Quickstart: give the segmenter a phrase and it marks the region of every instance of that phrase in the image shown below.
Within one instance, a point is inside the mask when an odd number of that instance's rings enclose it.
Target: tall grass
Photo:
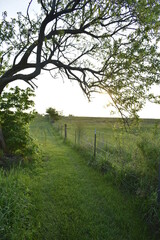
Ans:
[[[34,203],[33,198],[34,175],[41,163],[41,156],[40,151],[37,144],[33,143],[31,152],[29,152],[22,157],[15,155],[7,156],[3,159],[3,163],[0,169],[0,240],[26,240],[34,239],[35,234],[38,228],[38,224],[36,221],[36,215],[34,215],[36,206]]]
[[[10,170],[7,172],[3,170],[0,171],[0,240],[6,240],[10,239],[14,240],[21,239],[32,239],[32,235],[34,230],[33,227],[33,220],[30,213],[32,212],[34,206],[32,204],[30,196],[30,180],[31,182],[30,175],[26,174],[25,170],[20,168]]]

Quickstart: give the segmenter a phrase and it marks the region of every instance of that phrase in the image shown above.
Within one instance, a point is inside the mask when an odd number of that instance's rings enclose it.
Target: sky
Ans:
[[[41,114],[45,113],[47,108],[52,107],[59,111],[63,112],[63,114],[67,116],[67,115],[71,114],[75,116],[105,117],[116,117],[120,115],[118,114],[112,115],[111,112],[112,109],[106,106],[109,102],[109,97],[105,94],[96,94],[92,95],[90,103],[87,98],[83,93],[78,84],[67,79],[65,81],[60,78],[54,79],[47,72],[43,72],[37,79],[35,82],[38,87],[35,91],[36,96],[34,100],[35,102],[35,107],[37,111]],[[0,0],[0,18],[3,11],[7,11],[9,16],[14,17],[17,12],[24,11],[28,7],[29,0]],[[155,104],[147,103],[145,108],[139,114],[141,118],[156,118],[160,119],[160,105]],[[10,88],[16,85],[23,88],[28,87],[28,85],[20,81],[16,81],[10,84]],[[160,91],[159,87],[153,88],[157,93]],[[35,0],[32,1],[35,2]]]

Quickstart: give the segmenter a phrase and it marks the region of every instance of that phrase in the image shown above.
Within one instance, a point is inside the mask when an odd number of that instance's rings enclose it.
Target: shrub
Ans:
[[[137,145],[141,152],[145,160],[145,162],[147,169],[151,175],[155,174],[155,170],[156,172],[159,164],[160,150],[160,139],[153,133],[143,133]]]
[[[23,155],[30,154],[34,150],[34,146],[33,141],[29,134],[29,124],[32,119],[33,119],[34,115],[34,110],[32,110],[33,105],[34,107],[34,102],[30,98],[34,96],[34,91],[29,88],[28,87],[25,91],[17,87],[13,88],[11,88],[9,92],[4,92],[0,98],[0,110],[1,108],[0,116],[0,120],[3,131],[3,133],[7,147],[7,152],[11,154],[18,154]]]

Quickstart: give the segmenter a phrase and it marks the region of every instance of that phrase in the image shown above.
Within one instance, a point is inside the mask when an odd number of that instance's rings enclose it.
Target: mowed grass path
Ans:
[[[34,204],[36,204],[35,214],[39,227],[35,239],[52,240],[103,240],[141,240],[154,239],[149,237],[148,233],[134,202],[132,198],[122,193],[114,186],[109,182],[106,181],[105,177],[87,165],[84,159],[76,151],[66,144],[57,136],[54,133],[51,125],[45,121],[36,121],[34,125],[31,128],[32,133],[40,142],[45,156],[45,160],[35,176],[33,188],[34,195],[33,200]]]

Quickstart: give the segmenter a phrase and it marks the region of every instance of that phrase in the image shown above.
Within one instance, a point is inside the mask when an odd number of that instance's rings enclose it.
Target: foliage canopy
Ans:
[[[113,103],[123,115],[126,110],[133,116],[144,106],[146,99],[153,101],[159,102],[159,96],[154,96],[150,91],[152,86],[159,83],[159,79],[160,53],[158,48],[158,44],[160,39],[159,31],[160,23],[160,4],[159,0],[125,0],[121,1],[113,0],[68,0],[36,0],[40,9],[33,15],[31,9],[34,1],[31,0],[25,14],[18,12],[16,18],[9,19],[6,12],[3,13],[3,18],[0,24],[0,60],[1,64],[0,75],[0,93],[8,83],[19,79],[28,83],[33,86],[35,85],[32,80],[38,76],[42,70],[50,72],[52,76],[59,73],[62,77],[77,81],[84,92],[89,97],[92,92],[97,91],[106,91],[110,96]]]

